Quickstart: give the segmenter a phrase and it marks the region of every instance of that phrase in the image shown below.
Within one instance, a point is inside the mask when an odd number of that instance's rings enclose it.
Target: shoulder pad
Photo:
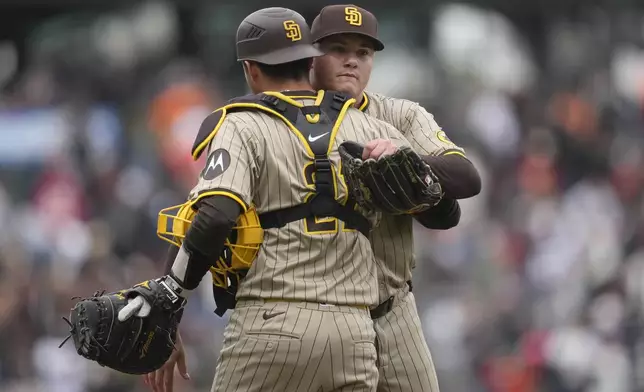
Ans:
[[[200,127],[194,142],[191,152],[194,160],[197,160],[220,128],[227,114],[233,111],[254,110],[264,110],[270,113],[275,113],[275,110],[284,111],[288,109],[284,103],[273,97],[262,94],[251,94],[230,99],[225,106],[221,107],[213,112],[204,119]]]
[[[200,127],[193,145],[191,152],[194,160],[197,160],[211,139],[210,135],[216,132],[223,122],[226,112],[226,107],[223,107],[213,112],[204,119]]]

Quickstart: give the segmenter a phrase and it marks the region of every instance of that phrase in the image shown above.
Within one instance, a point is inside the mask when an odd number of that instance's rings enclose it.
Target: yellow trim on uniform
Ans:
[[[369,103],[369,99],[366,93],[364,91],[363,94],[363,101],[358,110],[363,111],[364,111]]]
[[[270,113],[276,116],[286,123],[289,128],[293,131],[300,140],[306,149],[309,156],[314,156],[314,155],[308,144],[302,134],[294,127],[292,123],[279,113],[271,109],[265,107],[259,104],[249,103],[234,103],[225,106],[219,110],[225,110],[233,108],[239,108],[243,107],[256,109]],[[212,140],[215,136],[223,122],[223,120],[227,113],[224,111],[222,118],[210,135],[193,151],[193,158],[196,160],[202,151]],[[283,94],[275,93],[285,97]],[[301,106],[301,104],[297,103]]]
[[[327,152],[327,156],[331,154],[335,141],[336,136],[340,126],[345,116],[348,109],[355,104],[356,100],[352,98],[346,101],[343,106],[337,118],[331,133],[330,140]]]
[[[222,125],[227,113],[227,108],[231,105],[227,105],[214,111],[211,114],[215,113],[220,110],[222,111],[222,115],[218,122],[206,139],[199,144],[194,150],[192,156],[193,160],[197,160],[201,153],[214,137]]]
[[[314,155],[306,140],[299,130],[287,119],[279,113],[273,110],[259,104],[249,103],[232,103],[214,111],[223,111],[222,116],[213,130],[194,150],[192,155],[194,160],[197,160],[201,153],[212,140],[215,136],[223,123],[229,109],[234,108],[252,108],[267,112],[276,116],[286,123],[289,128],[293,131],[303,144],[309,156],[313,157]],[[356,100],[352,98],[347,101],[344,106],[339,115],[333,130],[330,144],[329,153],[341,121],[348,108],[348,103],[354,104]],[[279,92],[268,91],[263,94],[275,97],[299,108],[306,106]],[[320,103],[324,96],[324,91],[320,90],[315,98],[317,103],[319,98]]]
[[[451,150],[446,152],[440,155],[444,156],[453,155],[457,155],[462,156],[462,157],[467,159],[466,155],[460,151],[455,150]]]
[[[302,168],[302,172],[306,187],[315,190],[314,185],[315,180],[314,175],[316,173],[313,173],[312,178],[310,183],[308,180],[306,170],[308,167],[314,165],[314,163],[312,162],[307,162]]]
[[[308,122],[314,124],[319,122],[320,118],[320,114],[308,115],[308,114],[305,116]],[[319,106],[321,104],[325,94],[324,90],[319,90],[314,104],[315,106]]]
[[[355,104],[356,100],[352,98],[345,102],[338,115],[331,132],[327,152],[327,156],[331,154],[337,133],[341,123],[348,109]],[[315,217],[314,220],[315,223],[334,223],[334,230],[309,231],[307,219],[304,219],[304,232],[307,234],[334,234],[338,232],[339,228],[339,220],[334,217],[325,217],[321,218]],[[331,165],[332,181],[334,192],[334,199],[337,199],[338,195],[338,176],[341,176],[340,172],[336,170],[335,166]],[[307,187],[314,189],[315,178],[312,176],[311,180],[314,184],[310,184],[306,175],[306,169],[314,163],[310,162],[305,164],[302,170]],[[321,104],[322,99],[324,96],[324,91],[320,90],[318,93],[318,98]],[[305,203],[315,193],[308,193],[304,199]],[[345,187],[346,187],[343,177],[340,177]],[[319,104],[316,99],[316,104],[319,105]]]
[[[191,206],[203,198],[209,196],[225,196],[230,198],[237,202],[242,208],[244,213],[248,212],[248,207],[244,201],[238,196],[233,193],[228,191],[217,190],[215,191],[208,191],[201,193],[193,200],[190,203]]]

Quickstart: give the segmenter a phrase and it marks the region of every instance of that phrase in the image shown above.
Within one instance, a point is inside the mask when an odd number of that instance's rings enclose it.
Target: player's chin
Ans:
[[[352,78],[342,77],[342,80],[337,80],[333,85],[332,90],[339,91],[348,95],[353,98],[357,98],[357,96],[361,91],[359,83],[357,79]]]

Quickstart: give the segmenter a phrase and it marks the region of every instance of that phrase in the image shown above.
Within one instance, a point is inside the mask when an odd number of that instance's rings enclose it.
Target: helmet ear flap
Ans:
[[[194,201],[189,201],[185,203],[165,208],[160,211],[158,215],[157,228],[157,236],[163,240],[172,244],[178,247],[180,247],[191,223],[196,213],[192,207],[194,205]]]

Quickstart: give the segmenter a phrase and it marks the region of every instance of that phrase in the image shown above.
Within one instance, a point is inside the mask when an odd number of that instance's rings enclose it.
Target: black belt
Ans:
[[[394,296],[391,296],[385,301],[370,311],[371,318],[376,319],[384,316],[393,309],[393,304]],[[412,292],[412,281],[410,280],[406,282],[409,288],[409,292]]]

